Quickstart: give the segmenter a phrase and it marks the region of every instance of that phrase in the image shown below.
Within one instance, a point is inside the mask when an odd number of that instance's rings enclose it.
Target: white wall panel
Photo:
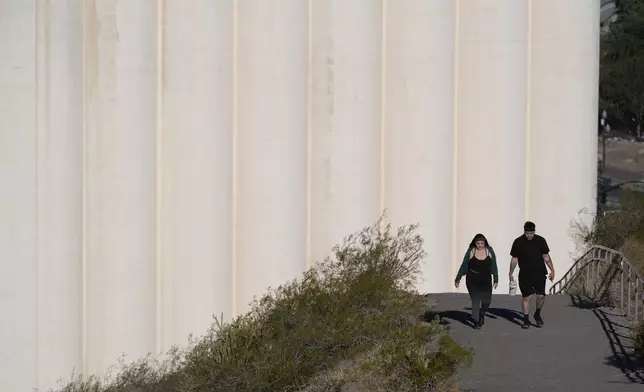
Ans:
[[[263,294],[269,286],[276,287],[288,280],[299,276],[306,267],[307,149],[307,137],[308,3],[300,0],[277,1],[255,0],[238,0],[237,18],[236,99],[237,132],[236,147],[236,242],[237,312],[244,311],[254,296]]]
[[[163,52],[163,98],[161,178],[163,184],[161,225],[162,231],[163,284],[162,321],[163,350],[167,350],[171,345],[186,342],[190,333],[203,334],[211,324],[213,314],[230,319],[232,315],[232,189],[233,70],[233,1],[195,0],[187,7],[183,2],[167,1],[164,9]]]
[[[532,219],[550,244],[559,276],[569,267],[574,244],[569,234],[570,223],[582,208],[595,209],[599,0],[328,0],[324,1],[278,0],[163,1],[73,0],[42,1],[0,0],[0,181],[1,185],[0,258],[5,273],[0,274],[0,390],[46,389],[75,372],[102,374],[124,354],[129,361],[187,342],[188,335],[205,333],[214,315],[229,318],[246,310],[253,297],[300,275],[309,263],[322,259],[342,238],[375,222],[384,206],[393,224],[420,223],[428,255],[421,292],[452,291],[453,276],[474,233],[484,232],[497,251],[501,282],[498,293],[506,292],[510,244],[521,233],[524,219]]]
[[[424,281],[418,286],[421,292],[438,292],[451,291],[453,262],[451,245],[452,235],[453,176],[454,100],[454,40],[456,3],[452,0],[396,0],[386,2],[385,15],[386,25],[385,96],[385,205],[388,217],[397,225],[419,223],[429,258],[423,268]]]
[[[311,257],[314,262],[322,259],[346,236],[375,222],[381,211],[381,171],[382,49],[382,1],[364,0],[344,1],[340,0],[312,1],[311,128],[311,238]]]
[[[38,293],[38,351],[39,387],[45,389],[54,385],[63,375],[68,376],[74,371],[82,369],[83,348],[82,313],[82,231],[83,113],[83,73],[82,0],[63,0],[54,2],[39,1],[37,14],[38,98]]]
[[[500,274],[499,293],[508,292],[508,280],[509,252],[513,239],[522,233],[524,214],[525,141],[527,70],[527,34],[528,0],[482,0],[478,1],[461,1],[459,15],[458,145],[457,230],[457,253],[455,263],[459,262],[473,236],[479,232],[484,233],[496,251]]]
[[[0,322],[2,330],[0,334],[0,364],[4,377],[0,377],[0,390],[7,391],[27,390],[37,384],[38,374],[38,329],[37,304],[38,296],[37,281],[38,277],[37,254],[37,177],[36,132],[37,104],[35,42],[35,3],[20,0],[10,1],[0,1],[0,74],[0,157],[0,182],[3,186],[0,207],[0,264],[4,272],[0,274]]]
[[[571,220],[582,219],[590,225],[590,214],[595,212],[597,141],[599,30],[600,0],[532,0],[530,117],[529,130],[528,217],[536,223],[538,232],[548,240],[558,277],[562,276],[571,265],[571,255],[575,250],[575,244],[571,237]],[[582,208],[589,209],[585,214],[579,214]]]
[[[88,161],[87,252],[87,367],[88,372],[103,371],[125,352],[128,361],[156,351],[156,259],[155,255],[156,173],[157,2],[98,0],[88,5],[86,40],[86,80],[88,112],[88,132],[87,157]]]

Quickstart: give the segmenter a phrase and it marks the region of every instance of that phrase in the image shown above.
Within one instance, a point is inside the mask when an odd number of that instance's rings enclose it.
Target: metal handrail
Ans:
[[[578,258],[572,266],[559,281],[555,282],[549,290],[550,294],[563,294],[585,273],[584,289],[588,285],[593,286],[596,292],[597,287],[609,291],[613,279],[619,274],[619,309],[630,319],[637,322],[644,318],[644,281],[633,266],[622,253],[613,249],[598,245],[594,245]],[[602,267],[606,267],[605,272],[612,275],[611,277],[601,276],[599,271]]]

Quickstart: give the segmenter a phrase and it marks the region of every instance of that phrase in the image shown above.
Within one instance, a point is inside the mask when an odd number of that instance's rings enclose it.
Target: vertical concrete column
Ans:
[[[245,311],[253,296],[263,294],[269,286],[276,287],[288,280],[299,276],[306,266],[307,140],[308,2],[299,0],[236,0],[236,40],[235,111],[236,115],[235,160],[235,238],[236,306],[237,313]]]
[[[382,198],[381,178],[382,98],[383,10],[381,1],[365,0],[344,1],[340,0],[312,1],[311,33],[312,37],[311,92],[311,188],[310,192],[311,260],[315,262],[322,259],[346,236],[375,222],[381,212]]]
[[[86,103],[88,112],[86,149],[87,159],[87,200],[86,215],[87,225],[86,308],[87,326],[87,373],[102,373],[124,353],[129,361],[156,351],[156,288],[157,284],[156,251],[156,229],[157,65],[157,1],[137,1],[95,0],[88,3],[86,13]]]
[[[38,383],[38,312],[37,187],[37,90],[36,79],[37,65],[34,44],[37,37],[35,2],[0,0],[0,46],[2,50],[0,57],[0,165],[0,182],[2,186],[2,202],[0,206],[0,257],[4,272],[0,274],[0,324],[2,328],[0,335],[0,363],[3,375],[0,379],[0,390],[7,391],[28,390]]]
[[[163,53],[161,161],[162,165],[160,176],[163,189],[161,200],[162,261],[162,346],[165,351],[175,344],[186,344],[189,334],[203,334],[213,322],[212,315],[219,317],[222,313],[229,321],[232,315],[232,255],[233,89],[233,1],[194,0],[187,5],[179,1],[164,2]]]
[[[575,253],[575,244],[570,227],[573,220],[580,220],[591,225],[596,206],[597,150],[597,134],[600,0],[571,0],[567,1],[545,0],[531,0],[531,48],[528,165],[527,175],[528,185],[528,218],[535,221],[538,233],[547,237],[557,272],[560,278],[571,265],[571,253]]]
[[[521,234],[524,215],[525,137],[527,78],[527,42],[528,0],[482,0],[460,2],[459,21],[458,131],[457,244],[456,263],[461,258],[473,236],[479,232],[484,233],[497,252],[500,280],[498,292],[508,292],[508,262],[510,247],[514,238]]]
[[[385,206],[392,221],[397,225],[419,223],[428,256],[427,264],[423,266],[423,280],[418,289],[423,292],[439,292],[450,291],[452,287],[452,206],[453,202],[452,185],[453,180],[454,96],[455,63],[454,58],[455,42],[454,38],[456,4],[454,0],[388,0],[385,9],[386,50],[385,63],[385,139]]]
[[[78,373],[83,369],[82,276],[82,234],[83,116],[83,6],[81,0],[64,0],[60,1],[37,1],[36,25],[38,36],[36,42],[38,103],[34,108],[37,112],[37,171],[38,201],[37,212],[38,234],[38,290],[38,361],[39,377],[37,387],[43,390],[56,387],[61,377],[68,377],[74,371]],[[37,385],[28,385],[25,390]]]

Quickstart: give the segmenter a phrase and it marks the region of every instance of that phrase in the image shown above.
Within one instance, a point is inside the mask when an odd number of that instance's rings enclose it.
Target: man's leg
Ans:
[[[524,294],[522,300],[522,308],[524,316],[525,316],[529,315],[530,311],[531,300],[532,296],[531,294]]]
[[[522,301],[523,319],[524,317],[522,328],[526,329],[530,327],[530,323],[529,318],[531,297],[534,290],[534,286],[530,278],[530,276],[519,274],[519,288],[522,294]]]
[[[544,305],[545,301],[545,292],[546,276],[535,279],[535,292],[537,295],[536,304],[536,308],[534,316],[536,322],[538,326],[543,326],[543,320],[541,316],[541,311]]]
[[[528,291],[527,294],[523,294],[524,292],[522,291],[522,296],[523,296],[522,300],[523,320],[522,328],[526,329],[530,327],[529,312],[530,314],[530,304],[532,296]]]

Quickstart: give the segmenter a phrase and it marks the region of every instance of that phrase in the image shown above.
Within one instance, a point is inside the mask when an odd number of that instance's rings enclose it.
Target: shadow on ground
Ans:
[[[571,300],[574,307],[591,310],[599,321],[611,347],[612,355],[606,358],[604,364],[620,369],[625,376],[633,383],[644,384],[644,358],[639,358],[632,352],[632,339],[629,335],[632,329],[628,326],[615,322],[611,317],[618,317],[621,315],[610,313],[604,310],[596,303],[589,298],[576,295],[572,295]]]
[[[474,320],[471,314],[471,308],[467,307],[465,311],[453,310],[438,312],[434,312],[430,311],[425,314],[425,320],[430,321],[439,318],[441,324],[447,325],[454,321],[458,322],[474,329]],[[514,310],[499,308],[489,308],[486,313],[486,318],[496,319],[500,318],[519,326],[522,326],[523,317],[520,312]]]

